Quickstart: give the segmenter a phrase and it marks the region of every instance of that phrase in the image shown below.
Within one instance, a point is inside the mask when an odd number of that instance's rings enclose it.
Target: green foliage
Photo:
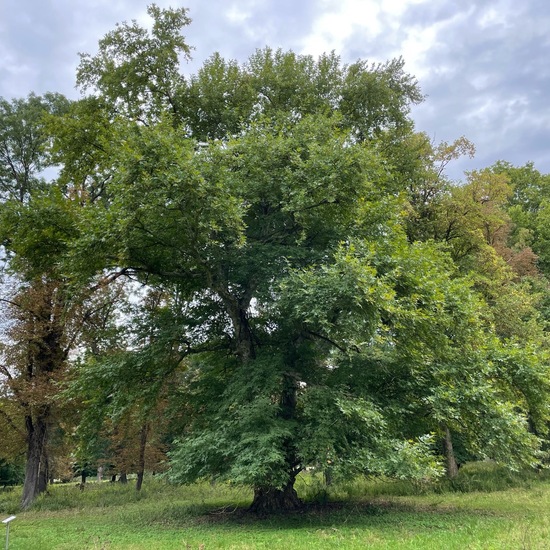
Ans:
[[[174,481],[189,482],[198,478],[210,476],[240,484],[263,484],[267,482],[276,487],[281,487],[288,482],[289,472],[285,465],[284,441],[293,436],[298,426],[295,421],[289,422],[279,416],[279,405],[272,395],[279,391],[284,365],[269,357],[257,359],[222,377],[223,390],[216,386],[211,387],[213,371],[207,368],[205,377],[198,369],[205,368],[198,364],[195,372],[202,375],[193,386],[193,395],[188,397],[204,410],[195,420],[197,429],[179,441],[170,456],[174,465],[168,477]]]
[[[545,318],[548,293],[536,267],[530,244],[544,267],[547,207],[546,179],[529,166],[519,170],[505,164],[467,174],[464,186],[453,185],[443,174],[448,162],[474,150],[465,138],[437,145],[414,131],[409,108],[423,99],[415,79],[405,72],[402,58],[377,65],[361,61],[345,66],[334,53],[316,59],[268,48],[258,50],[242,65],[215,54],[189,79],[179,73],[179,60],[191,51],[180,33],[189,22],[185,9],[161,9],[153,5],[147,9],[153,21],[151,31],[134,22],[121,24],[100,41],[97,55],[82,54],[77,76],[80,87],[95,93],[43,119],[52,139],[48,160],[62,165],[58,183],[5,204],[0,212],[0,236],[18,274],[31,281],[47,272],[76,296],[78,288],[98,289],[126,274],[143,286],[134,296],[141,304],[93,308],[85,318],[101,331],[82,330],[81,343],[89,348],[79,356],[67,394],[77,400],[80,423],[79,461],[84,462],[105,453],[105,443],[141,425],[146,435],[150,415],[167,415],[156,435],[171,446],[171,480],[186,483],[205,478],[255,487],[262,494],[291,487],[299,471],[312,465],[337,480],[368,473],[423,483],[442,475],[441,442],[452,438],[463,457],[488,458],[516,469],[540,459],[539,448],[549,420]]]
[[[13,462],[9,462],[3,459],[0,459],[0,486],[4,487],[8,486],[19,485],[23,482],[24,476],[24,470],[23,465],[21,461],[19,463]]]
[[[180,34],[181,29],[190,23],[186,8],[172,9],[162,9],[153,4],[146,9],[153,22],[150,32],[142,27],[135,21],[122,23],[100,40],[98,53],[94,56],[87,54],[81,54],[81,61],[77,73],[77,84],[84,90],[91,88],[96,90],[123,113],[133,119],[154,119],[167,109],[174,108],[174,96],[175,88],[181,80],[179,73],[180,56],[188,57],[190,49],[185,40]]]
[[[510,238],[512,246],[518,248],[531,247],[538,257],[538,265],[547,276],[549,263],[548,256],[548,206],[550,195],[550,175],[540,173],[531,162],[521,167],[516,167],[507,162],[499,161],[490,168],[496,173],[504,175],[509,178],[513,193],[509,200],[508,211],[514,223]]]
[[[112,164],[111,153],[113,142],[111,122],[113,117],[112,108],[99,98],[91,96],[72,102],[63,116],[48,116],[46,129],[51,136],[50,154],[52,161],[59,165],[59,173],[58,182],[70,197],[81,204],[92,203],[101,198],[105,200],[105,185],[111,174]]]
[[[74,205],[63,196],[58,187],[49,187],[43,191],[34,192],[32,203],[26,204],[15,200],[4,203],[0,211],[0,239],[10,259],[9,269],[28,281],[47,273],[51,276],[61,272],[63,256],[67,253],[69,244],[73,240],[78,236],[76,225]]]
[[[34,189],[45,185],[40,177],[40,173],[53,162],[47,153],[47,147],[49,136],[46,127],[46,119],[48,114],[61,115],[68,107],[68,100],[59,94],[49,93],[42,96],[31,94],[25,99],[15,99],[10,102],[0,97],[0,195],[3,200],[11,199],[22,202],[28,198],[30,192]]]
[[[262,117],[275,118],[281,113],[290,114],[296,121],[308,115],[329,115],[338,111],[342,116],[341,126],[350,130],[354,140],[370,140],[384,133],[406,133],[410,126],[408,116],[411,104],[419,103],[422,99],[417,82],[404,71],[404,62],[400,58],[376,66],[361,60],[349,66],[342,65],[339,57],[333,53],[322,55],[317,61],[312,57],[267,48],[256,51],[242,67],[233,61],[227,61],[215,53],[193,77],[179,89],[179,115],[183,123],[188,125],[193,136],[199,141],[222,139],[241,134],[249,128],[250,124]]]

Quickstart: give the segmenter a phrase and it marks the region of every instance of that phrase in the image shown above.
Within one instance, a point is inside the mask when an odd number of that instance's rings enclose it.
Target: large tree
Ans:
[[[498,347],[477,345],[483,334],[494,343],[492,328],[471,287],[439,246],[412,242],[439,230],[446,217],[427,211],[427,202],[436,196],[443,212],[461,222],[456,238],[461,247],[483,248],[500,222],[499,213],[483,207],[485,227],[453,210],[485,184],[500,186],[497,175],[476,175],[463,192],[449,193],[440,172],[451,158],[473,150],[466,140],[434,147],[415,132],[408,111],[422,96],[414,79],[404,72],[402,59],[374,66],[362,61],[345,66],[334,53],[316,58],[267,49],[257,51],[242,65],[214,54],[194,76],[186,79],[178,72],[177,57],[189,51],[179,32],[189,22],[184,11],[149,8],[154,23],[150,33],[133,22],[122,24],[100,41],[97,55],[84,55],[78,73],[79,83],[96,94],[63,126],[60,158],[69,151],[64,178],[82,178],[81,164],[74,161],[74,143],[89,153],[87,171],[98,165],[106,198],[83,210],[81,237],[72,248],[71,260],[85,277],[107,268],[119,268],[171,296],[169,338],[154,339],[98,366],[98,371],[145,369],[147,385],[160,388],[166,376],[173,376],[186,418],[171,454],[173,479],[187,482],[206,476],[252,485],[256,491],[252,507],[258,511],[299,506],[293,486],[297,474],[306,464],[331,465],[335,473],[371,472],[422,477],[438,471],[427,432],[465,429],[457,417],[471,418],[467,440],[472,447],[486,445],[485,456],[501,457],[497,443],[516,439],[514,458],[528,462],[538,441],[527,433],[521,407],[506,398],[507,385],[494,385],[495,370],[484,366]],[[99,114],[92,126],[96,146],[90,148],[83,139],[91,107]],[[481,403],[497,428],[473,419]],[[415,427],[401,421],[407,413],[416,419]],[[413,229],[414,210],[425,225]],[[457,260],[463,248],[449,246]]]

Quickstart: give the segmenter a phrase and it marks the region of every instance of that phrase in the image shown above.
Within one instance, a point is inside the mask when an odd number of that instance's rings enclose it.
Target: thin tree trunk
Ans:
[[[126,471],[121,471],[119,477],[119,481],[120,483],[125,484],[128,482],[127,475]]]
[[[452,441],[451,433],[447,425],[444,428],[444,438],[443,442],[445,459],[446,459],[446,474],[449,479],[453,479],[457,476],[458,472],[458,466],[454,452]]]
[[[136,489],[138,491],[140,491],[142,486],[145,468],[145,453],[147,440],[148,430],[148,424],[144,423],[141,430],[140,439],[140,447],[139,452],[138,467]]]

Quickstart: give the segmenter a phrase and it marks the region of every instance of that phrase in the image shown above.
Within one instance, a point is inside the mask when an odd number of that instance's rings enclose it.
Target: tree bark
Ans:
[[[148,424],[144,423],[141,430],[140,437],[140,446],[138,463],[138,467],[136,489],[138,491],[140,491],[142,486],[145,468],[145,453],[147,440],[148,430]]]
[[[237,307],[233,310],[230,310],[230,313],[234,327],[235,341],[235,352],[243,364],[255,358],[256,354],[254,343],[254,339],[251,331],[246,309],[242,307]]]
[[[33,420],[30,415],[26,417],[27,443],[27,458],[21,505],[22,509],[27,510],[37,496],[46,489],[43,479],[45,466],[43,463],[46,459],[47,423],[47,414],[46,413]]]
[[[223,276],[217,276],[217,283],[213,283],[213,288],[219,295],[232,322],[234,338],[234,352],[243,364],[254,359],[256,355],[254,337],[252,333],[247,312],[250,306],[250,302],[253,294],[254,286],[252,283],[242,297],[239,297],[233,294],[228,288]]]
[[[446,461],[446,474],[449,479],[454,479],[458,474],[458,465],[455,456],[453,447],[451,434],[448,426],[444,426],[444,438],[443,442],[444,450],[444,454]]]
[[[38,479],[38,495],[46,491],[48,486],[49,470],[49,463],[46,446],[47,441],[44,441],[44,444],[42,446],[42,454],[40,464]]]
[[[303,505],[302,501],[300,500],[294,487],[294,478],[282,489],[278,489],[270,487],[256,487],[254,490],[254,496],[253,501],[250,507],[250,511],[261,515],[268,514],[275,512],[290,511],[300,509]]]
[[[121,471],[119,476],[119,480],[118,481],[123,484],[129,483],[128,482],[127,475],[126,471]]]

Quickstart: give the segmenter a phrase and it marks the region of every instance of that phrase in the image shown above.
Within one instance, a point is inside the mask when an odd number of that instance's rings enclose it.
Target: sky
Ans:
[[[405,62],[405,70],[416,77],[426,98],[422,104],[413,108],[412,114],[417,130],[426,132],[435,143],[465,136],[476,145],[476,157],[457,160],[447,171],[454,180],[464,179],[464,171],[483,168],[501,159],[519,166],[531,161],[542,173],[550,173],[550,2],[545,0],[162,0],[156,0],[159,7],[186,7],[192,22],[184,31],[188,45],[193,47],[192,60],[181,67],[184,74],[192,74],[216,51],[226,58],[244,62],[256,49],[268,46],[315,56],[334,50],[346,64],[362,59],[377,63],[402,56]],[[146,7],[149,1],[133,0],[0,0],[0,96],[8,99],[54,90],[76,100],[75,76],[80,52],[94,54],[99,40],[119,22],[133,20],[148,26]]]

